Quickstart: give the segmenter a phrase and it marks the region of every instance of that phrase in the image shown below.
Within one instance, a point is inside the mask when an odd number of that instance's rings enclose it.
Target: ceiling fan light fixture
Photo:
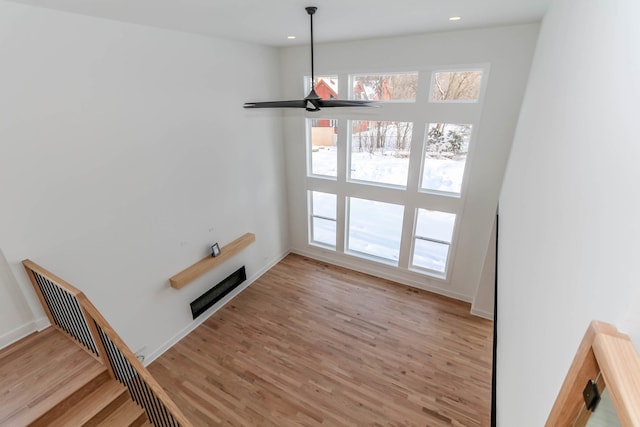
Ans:
[[[313,21],[313,17],[318,7],[309,6],[305,8],[310,18],[310,42],[311,64],[311,89],[308,95],[304,98],[300,100],[275,101],[261,102],[248,102],[244,104],[243,108],[303,108],[310,112],[316,112],[321,110],[321,108],[336,107],[366,107],[375,106],[376,101],[352,100],[341,100],[333,99],[325,100],[320,97],[315,91],[314,56]],[[295,36],[288,36],[289,39],[295,38]]]

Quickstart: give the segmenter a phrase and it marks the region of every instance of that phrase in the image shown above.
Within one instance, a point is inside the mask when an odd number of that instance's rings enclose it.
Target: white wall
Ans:
[[[278,55],[275,49],[86,17],[0,1],[0,183],[0,245],[15,276],[25,289],[31,289],[19,261],[29,257],[84,291],[134,351],[145,346],[147,353],[156,351],[179,332],[192,325],[188,302],[244,263],[250,280],[288,251],[287,213],[280,113],[264,111],[258,114],[242,109],[242,103],[257,97],[275,97],[279,94]],[[208,254],[208,247],[217,240],[222,246],[246,232],[255,232],[257,241],[238,256],[180,291],[169,288],[168,278]]]
[[[495,293],[496,253],[496,221],[494,220],[490,237],[487,247],[484,263],[481,274],[480,282],[474,299],[472,304],[471,311],[473,314],[493,320],[494,316]]]
[[[640,267],[640,202],[637,186],[640,181],[640,128],[638,122],[640,91],[640,27],[637,23],[640,5],[636,0],[602,1],[554,0],[544,20],[500,200],[498,366],[498,426],[542,426],[545,421],[588,324],[593,319],[611,322],[634,337],[636,346],[640,343],[639,293]]]
[[[32,311],[28,305],[20,288],[2,251],[0,249],[0,348],[4,347],[28,334],[36,328]]]
[[[337,254],[308,244],[307,227],[305,141],[304,114],[299,112],[287,113],[285,120],[285,128],[290,216],[290,231],[292,247],[294,251],[411,285],[441,293],[470,302],[474,300],[478,288],[496,210],[500,186],[522,99],[538,32],[537,24],[467,31],[462,31],[321,45],[316,46],[316,74],[413,71],[445,66],[472,64],[490,64],[489,78],[473,156],[469,162],[467,197],[462,208],[463,214],[459,227],[455,258],[448,283],[408,271],[385,266],[350,256]],[[303,97],[302,76],[310,75],[308,47],[295,47],[282,50],[283,90],[288,100]],[[357,112],[336,109],[322,111],[314,117],[359,118]],[[395,105],[378,109],[374,113],[383,119],[387,110],[403,108]],[[418,146],[422,141],[414,141],[413,146]],[[427,92],[427,85],[418,89]],[[426,111],[421,120],[428,120]]]

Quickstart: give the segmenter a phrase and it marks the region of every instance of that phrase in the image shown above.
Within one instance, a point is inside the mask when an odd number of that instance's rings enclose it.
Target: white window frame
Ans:
[[[418,71],[418,87],[415,101],[394,101],[382,102],[381,108],[324,109],[321,117],[316,113],[303,112],[307,137],[306,150],[305,191],[319,191],[336,195],[336,246],[328,248],[335,252],[335,257],[345,257],[345,262],[372,262],[371,267],[382,265],[415,275],[415,281],[425,277],[448,284],[456,255],[459,229],[464,220],[463,213],[467,192],[469,172],[472,168],[477,144],[476,139],[481,130],[479,126],[490,69],[489,64],[473,64],[469,65],[421,67]],[[413,123],[408,179],[406,187],[360,180],[350,178],[351,133],[353,120],[379,121],[386,120]],[[349,201],[350,197],[401,205],[405,206],[398,262],[349,249]],[[460,192],[456,193],[421,189],[427,139],[426,134],[429,123],[471,124],[472,128]],[[453,213],[456,217],[451,242],[445,242],[449,247],[445,273],[413,265],[417,208]],[[337,177],[311,174],[311,122],[306,119],[337,119]],[[483,71],[478,100],[466,101],[431,101],[432,81],[435,77],[434,72]],[[323,76],[337,76],[339,84],[339,93],[343,99],[352,97],[353,76],[415,73],[407,70],[383,71],[369,69],[359,70],[355,69],[342,72],[322,73]],[[327,248],[325,244],[312,241],[312,207],[308,204],[308,226],[309,246],[320,249]]]
[[[357,249],[351,249],[349,244],[351,213],[351,199],[355,198],[362,200],[381,203],[394,204],[403,207],[403,219],[407,208],[406,206],[400,204],[354,196],[346,196],[345,237],[345,253],[353,255],[362,258],[378,262],[382,264],[398,267],[400,260],[400,256],[402,249],[402,231],[404,227],[404,221],[400,225],[401,230],[400,233],[400,243],[398,260],[387,258],[356,250]]]
[[[471,152],[474,148],[475,144],[476,127],[476,123],[446,123],[442,121],[436,122],[426,122],[424,136],[422,143],[422,151],[420,167],[420,174],[418,184],[418,191],[421,193],[437,195],[454,198],[461,198],[466,188],[467,177],[469,168],[469,163]],[[428,127],[433,123],[458,124],[470,125],[472,130],[469,139],[469,148],[466,155],[465,164],[462,178],[460,191],[459,193],[439,190],[422,188],[422,184],[426,168],[427,141],[428,135]]]
[[[414,219],[409,267],[410,270],[430,275],[430,276],[442,278],[442,279],[446,278],[452,261],[451,255],[455,238],[457,234],[458,228],[459,215],[453,212],[437,211],[455,215],[455,218],[450,242],[418,235],[417,233],[418,219],[418,213],[419,209],[434,211],[432,209],[420,208],[416,208],[414,214]],[[443,272],[414,264],[413,262],[417,240],[427,241],[447,245],[448,247],[447,257],[444,270]]]
[[[329,192],[317,190],[307,190],[307,194],[308,218],[308,238],[309,244],[327,249],[333,250],[335,251],[337,247],[338,225],[337,216],[338,218],[337,205],[337,195]],[[336,196],[336,218],[331,218],[324,216],[315,214],[314,211],[313,196],[313,192],[320,192]],[[333,245],[315,239],[315,235],[314,218],[336,222],[336,238]]]
[[[324,179],[333,181],[337,181],[338,169],[338,162],[336,156],[336,176],[317,174],[313,173],[313,155],[312,132],[313,126],[312,124],[313,120],[326,120],[333,121],[337,122],[337,119],[328,118],[324,117],[305,117],[306,135],[306,151],[307,155],[306,166],[306,176],[320,179]]]
[[[346,177],[347,182],[380,187],[403,190],[407,189],[409,182],[409,174],[407,171],[407,177],[406,184],[402,185],[379,182],[377,182],[351,178],[352,147],[353,129],[353,122],[358,121],[367,121],[372,122],[385,121],[402,122],[399,120],[395,120],[373,119],[369,120],[363,119],[347,119],[347,130]],[[414,135],[415,123],[407,121],[404,123],[410,123],[412,127],[411,136],[411,150],[413,150],[414,143],[413,139]]]

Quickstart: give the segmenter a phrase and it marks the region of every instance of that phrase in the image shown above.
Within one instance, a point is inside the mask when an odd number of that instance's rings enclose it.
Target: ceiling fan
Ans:
[[[244,108],[304,108],[308,111],[313,112],[318,111],[322,108],[335,107],[366,107],[375,105],[375,101],[357,100],[341,100],[333,99],[327,100],[323,99],[315,92],[314,57],[313,28],[313,16],[318,7],[306,7],[305,9],[310,17],[310,24],[311,40],[310,45],[311,49],[311,89],[309,93],[305,98],[298,100],[275,101],[263,102],[248,102],[244,104]]]

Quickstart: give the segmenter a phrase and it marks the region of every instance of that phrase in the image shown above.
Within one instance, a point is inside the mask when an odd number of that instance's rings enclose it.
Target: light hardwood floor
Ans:
[[[492,322],[471,316],[467,304],[296,255],[291,254],[149,366],[151,373],[196,425],[275,426],[489,426],[490,420]]]
[[[0,351],[0,426],[23,426],[36,419],[61,401],[62,397],[81,387],[89,380],[99,375],[107,375],[104,367],[63,333],[51,326],[43,331],[34,334]]]

